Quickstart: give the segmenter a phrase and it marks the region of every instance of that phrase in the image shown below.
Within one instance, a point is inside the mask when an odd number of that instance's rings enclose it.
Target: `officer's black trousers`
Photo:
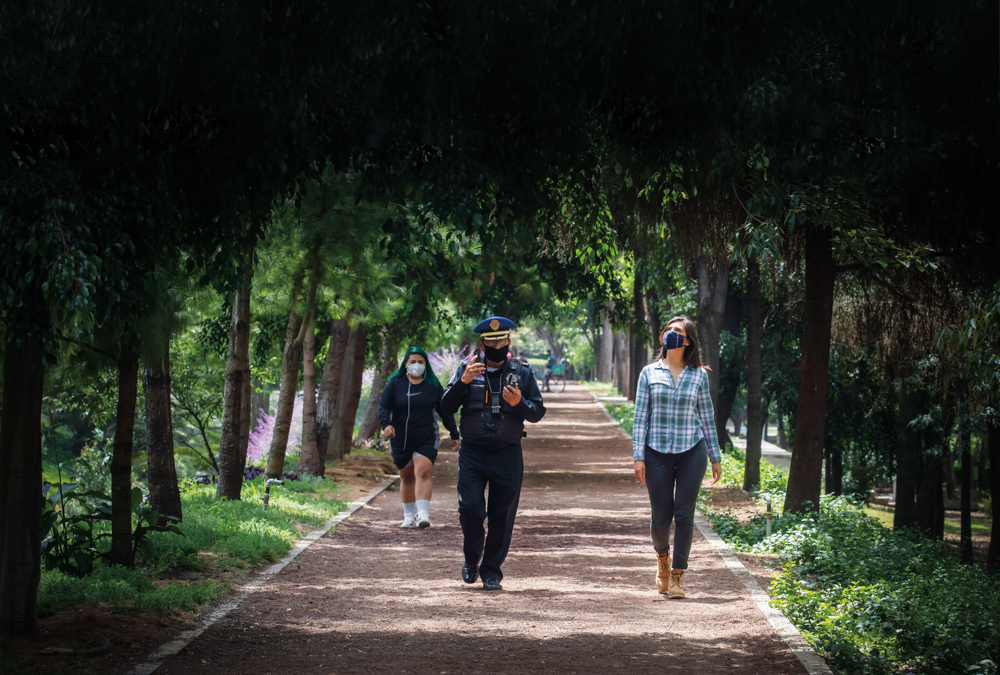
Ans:
[[[502,579],[501,566],[508,552],[519,499],[523,473],[522,449],[519,443],[494,450],[479,447],[463,439],[460,450],[458,484],[459,516],[464,538],[464,554],[466,562],[477,564],[481,557],[480,576],[484,579],[489,578]],[[484,490],[489,486],[489,502],[487,506]],[[484,528],[484,520],[488,521],[488,534]]]

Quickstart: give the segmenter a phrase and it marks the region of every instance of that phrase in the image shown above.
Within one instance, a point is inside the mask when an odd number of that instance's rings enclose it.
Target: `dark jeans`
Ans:
[[[475,565],[481,561],[480,574],[483,579],[489,578],[502,579],[501,566],[508,552],[518,504],[523,474],[522,450],[519,443],[492,450],[469,443],[463,438],[460,450],[458,481],[459,517],[464,537],[464,560]],[[484,491],[489,486],[489,502],[487,506]],[[484,519],[488,524],[488,534],[484,526]]]
[[[646,482],[652,510],[650,532],[654,548],[659,556],[670,552],[669,536],[672,520],[675,524],[674,547],[672,569],[686,569],[693,538],[694,516],[698,492],[706,472],[708,456],[706,441],[702,439],[690,450],[676,454],[660,453],[647,446],[645,454]]]

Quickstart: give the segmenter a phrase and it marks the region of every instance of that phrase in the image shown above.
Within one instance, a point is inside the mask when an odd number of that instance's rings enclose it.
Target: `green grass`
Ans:
[[[43,618],[52,615],[62,607],[73,604],[91,604],[108,603],[116,608],[130,611],[151,610],[170,610],[194,611],[201,604],[218,600],[232,590],[231,585],[208,579],[185,585],[169,585],[162,588],[155,587],[147,575],[138,570],[131,570],[120,567],[101,567],[88,577],[80,578],[67,575],[57,570],[43,572],[39,590],[38,615]]]
[[[618,423],[630,436],[632,436],[635,405],[631,403],[614,404],[610,403],[604,403],[603,405]]]
[[[599,396],[615,396],[620,394],[613,384],[599,381],[583,381],[582,383],[590,390]]]
[[[263,493],[262,477],[245,483],[240,501],[215,500],[215,486],[185,482],[182,487],[183,522],[179,526],[184,536],[167,533],[152,533],[153,555],[147,560],[139,561],[143,571],[101,567],[85,578],[72,577],[55,570],[43,572],[39,595],[39,613],[46,616],[69,604],[106,602],[125,609],[175,609],[190,610],[203,603],[214,601],[230,590],[229,585],[208,579],[194,583],[155,588],[152,581],[164,571],[179,569],[202,570],[198,553],[212,553],[212,565],[220,570],[245,568],[279,560],[300,537],[296,522],[308,528],[321,525],[344,508],[346,503],[321,496],[336,489],[335,481],[313,478],[272,487],[268,512],[263,512],[259,498]]]
[[[892,529],[894,520],[894,509],[890,507],[878,507],[866,506],[863,510],[871,517],[877,520],[885,527]],[[992,530],[992,520],[987,518],[972,518],[971,523],[972,534],[976,535],[989,536]],[[961,533],[959,517],[952,512],[946,512],[944,527],[945,533],[957,534]]]
[[[875,508],[868,506],[862,508],[862,510],[865,514],[879,523],[884,527],[889,529],[893,528],[894,513],[891,510]]]

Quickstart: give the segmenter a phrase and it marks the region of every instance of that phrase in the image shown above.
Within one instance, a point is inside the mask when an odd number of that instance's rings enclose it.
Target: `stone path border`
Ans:
[[[170,657],[177,654],[213,625],[237,607],[253,593],[258,590],[273,577],[280,572],[301,553],[319,539],[387,489],[398,480],[400,476],[389,476],[369,491],[367,495],[354,501],[346,508],[330,519],[322,526],[299,540],[294,548],[283,558],[260,573],[257,578],[246,585],[241,593],[213,610],[199,627],[184,632],[149,655],[144,663],[138,665],[131,671],[131,675],[149,675],[157,670]]]
[[[727,567],[742,583],[749,592],[759,609],[810,675],[833,675],[832,671],[821,656],[817,654],[805,640],[797,629],[780,610],[771,607],[769,597],[738,558],[727,545],[714,531],[709,523],[702,516],[700,512],[696,512],[695,519],[696,526],[702,535],[720,555]],[[602,404],[595,393],[591,391],[596,403],[624,437],[631,438]]]
[[[749,592],[760,610],[772,626],[789,647],[810,675],[832,675],[832,672],[822,657],[818,655],[806,641],[798,630],[784,615],[781,611],[771,606],[769,597],[738,558],[727,545],[714,531],[700,513],[695,513],[695,524],[701,534],[721,556],[727,566]]]

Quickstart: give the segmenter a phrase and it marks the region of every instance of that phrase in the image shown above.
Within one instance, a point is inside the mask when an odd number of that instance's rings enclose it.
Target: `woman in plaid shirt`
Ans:
[[[657,587],[670,598],[684,598],[683,579],[692,542],[696,501],[709,457],[712,465],[712,485],[721,478],[721,456],[715,425],[714,410],[710,394],[707,370],[701,363],[696,328],[688,317],[680,316],[671,320],[661,336],[661,348],[657,361],[645,367],[639,376],[635,405],[633,432],[634,469],[640,483],[647,486],[652,512],[650,532],[658,560]],[[671,558],[669,537],[672,520],[675,525],[674,550]]]

